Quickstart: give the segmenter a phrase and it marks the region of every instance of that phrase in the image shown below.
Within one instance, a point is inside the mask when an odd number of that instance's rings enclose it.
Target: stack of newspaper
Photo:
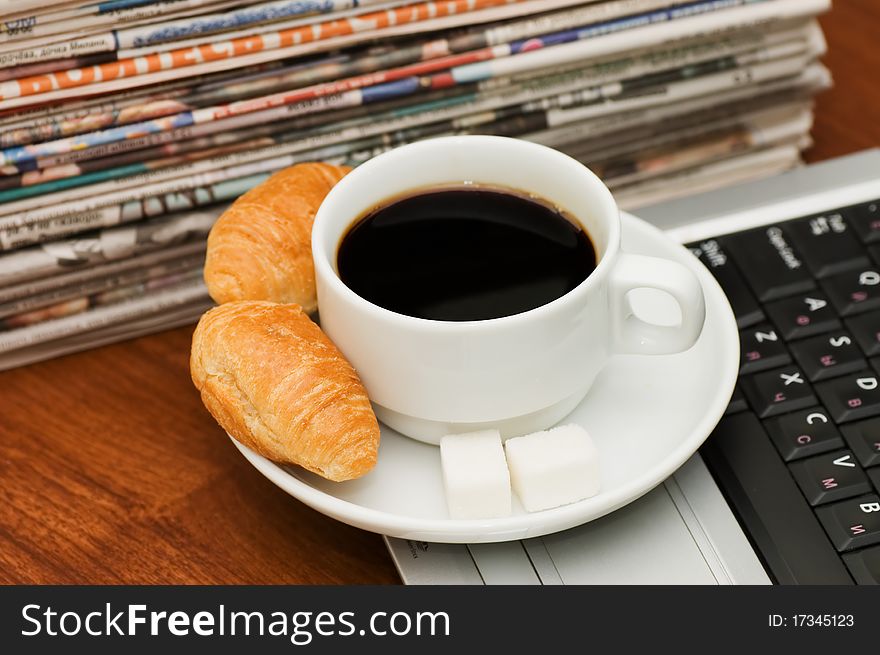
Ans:
[[[605,180],[624,209],[773,173],[799,164],[800,151],[809,144],[813,95],[830,84],[829,74],[817,60],[826,46],[814,16],[829,8],[830,0],[430,0],[105,0],[0,0],[0,369],[192,321],[211,305],[201,278],[206,233],[229,202],[279,169],[300,161],[321,160],[355,165],[398,144],[439,135],[485,133],[515,136],[562,149],[587,164]]]

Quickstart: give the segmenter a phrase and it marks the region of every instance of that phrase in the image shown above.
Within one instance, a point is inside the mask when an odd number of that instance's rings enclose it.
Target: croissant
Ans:
[[[205,406],[223,428],[236,440],[273,461],[297,464],[334,482],[361,477],[376,465],[379,444],[379,427],[366,393],[354,369],[315,323],[296,304],[279,304],[263,301],[240,301],[221,305],[203,315],[193,335],[190,365],[192,378]]]
[[[311,249],[311,231],[315,214],[327,193],[351,168],[323,163],[302,163],[280,171],[236,200],[217,220],[208,237],[204,277],[211,297],[219,304],[239,300],[266,300],[284,303],[298,303],[308,313],[314,312],[317,307],[314,270]]]

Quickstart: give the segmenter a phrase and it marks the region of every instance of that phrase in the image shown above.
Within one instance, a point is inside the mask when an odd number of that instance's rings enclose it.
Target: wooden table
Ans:
[[[0,583],[397,583],[399,579],[380,538],[326,518],[290,498],[247,464],[202,406],[187,374],[191,328],[182,328],[0,374]],[[822,19],[831,50],[826,59],[836,78],[836,88],[819,99],[813,149],[806,156],[812,162],[880,145],[880,84],[880,50],[875,39],[880,30],[880,3],[875,0],[837,0],[834,11]]]

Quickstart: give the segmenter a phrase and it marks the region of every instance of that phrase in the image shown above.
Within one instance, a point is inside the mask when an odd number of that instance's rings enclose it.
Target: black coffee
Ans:
[[[548,204],[511,191],[482,187],[458,187],[437,189],[395,199],[363,216],[344,237],[338,250],[338,271],[343,282],[367,301],[408,316],[445,321],[485,320],[521,313],[553,301],[579,285],[596,267],[596,254],[587,234],[565,215]]]

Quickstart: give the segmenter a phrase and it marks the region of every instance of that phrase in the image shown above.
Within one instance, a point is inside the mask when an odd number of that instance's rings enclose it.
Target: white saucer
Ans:
[[[734,388],[739,364],[739,342],[735,320],[725,295],[709,272],[683,248],[668,240],[659,230],[632,216],[622,215],[624,251],[664,257],[686,264],[699,276],[705,292],[706,322],[698,343],[686,353],[664,356],[615,356],[598,377],[588,395],[562,423],[579,423],[589,431],[601,452],[601,492],[596,496],[570,505],[534,513],[525,512],[514,497],[514,515],[499,520],[453,520],[448,517],[441,477],[439,448],[404,437],[383,425],[377,467],[362,479],[341,483],[330,482],[296,467],[275,464],[234,441],[251,464],[282,489],[318,511],[359,528],[406,539],[456,543],[496,542],[540,536],[570,528],[603,516],[639,498],[669,476],[696,451],[720,419]],[[636,304],[654,317],[670,308],[655,297],[646,304]]]

